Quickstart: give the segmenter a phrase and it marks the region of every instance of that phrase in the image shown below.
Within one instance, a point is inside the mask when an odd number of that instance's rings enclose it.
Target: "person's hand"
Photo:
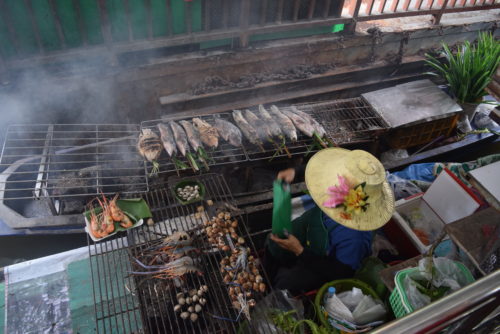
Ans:
[[[278,180],[282,180],[287,183],[292,183],[295,177],[295,169],[293,168],[289,168],[284,170],[283,170],[278,173],[277,178]]]
[[[291,234],[290,233],[286,239],[282,239],[277,236],[273,234],[271,234],[270,238],[275,242],[282,248],[291,252],[298,256],[303,252],[304,248],[296,237]]]

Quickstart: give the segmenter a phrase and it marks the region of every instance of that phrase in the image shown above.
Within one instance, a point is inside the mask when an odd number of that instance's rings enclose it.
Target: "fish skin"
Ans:
[[[218,131],[220,136],[226,141],[230,143],[232,146],[239,147],[242,145],[242,134],[240,130],[237,126],[230,122],[224,120],[220,118],[215,118],[215,126]]]
[[[232,116],[237,125],[245,137],[253,144],[262,147],[262,143],[257,132],[247,121],[243,116],[242,112],[239,110],[233,110]]]
[[[271,133],[273,137],[283,138],[283,134],[280,126],[278,123],[269,113],[264,107],[263,105],[259,105],[259,107],[258,114],[261,118],[268,126]]]
[[[291,119],[285,115],[279,110],[277,106],[273,105],[270,108],[270,113],[281,127],[282,130],[289,139],[293,142],[297,141],[297,131]]]
[[[315,130],[312,124],[308,121],[304,119],[300,116],[287,109],[281,109],[281,112],[292,120],[296,128],[297,128],[307,136],[312,137]]]
[[[162,146],[158,135],[148,128],[144,128],[141,132],[138,139],[137,148],[139,152],[144,158],[150,162],[157,160],[161,154]]]
[[[199,150],[197,149],[202,146],[200,136],[198,132],[191,123],[185,120],[180,120],[179,123],[184,129],[187,136],[188,140],[191,145],[191,146],[195,152]]]
[[[326,132],[323,126],[318,122],[309,114],[298,109],[294,106],[291,106],[291,111],[296,114],[300,116],[304,119],[310,122],[314,128],[316,133],[321,139],[326,133]]]
[[[183,157],[189,149],[187,138],[186,134],[183,129],[180,125],[173,121],[170,121],[169,124],[171,128],[174,135],[175,141],[179,150]]]
[[[270,140],[272,138],[272,134],[270,129],[267,125],[264,120],[259,119],[253,112],[247,109],[246,109],[244,113],[244,117],[251,126],[255,129],[259,136],[259,139],[262,141]]]
[[[158,125],[157,126],[160,132],[161,137],[160,138],[163,145],[163,146],[167,152],[170,157],[175,156],[177,152],[177,147],[174,138],[173,134],[169,126],[163,123],[158,123]]]
[[[208,123],[199,118],[193,118],[192,120],[195,127],[198,131],[200,135],[200,138],[202,142],[203,143],[210,148],[217,148],[218,144],[218,139],[219,135],[217,130]]]

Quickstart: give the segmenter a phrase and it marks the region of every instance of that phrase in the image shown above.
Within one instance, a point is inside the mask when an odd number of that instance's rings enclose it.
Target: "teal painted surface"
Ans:
[[[88,45],[99,45],[104,43],[100,22],[101,16],[98,5],[98,0],[76,0],[80,9],[80,19],[74,2],[69,0],[54,0],[54,16],[48,0],[32,0],[33,17],[37,27],[41,43],[46,52],[62,50],[63,48],[57,29],[56,17],[59,19],[66,48],[74,48],[83,46],[86,39]],[[5,0],[5,12],[0,14],[0,54],[3,58],[10,59],[26,57],[41,54],[33,27],[30,13],[25,1],[17,0]],[[114,42],[125,42],[129,40],[128,23],[130,19],[133,40],[143,40],[148,38],[149,30],[147,6],[145,0],[128,0],[128,14],[123,0],[105,0],[112,38]],[[187,3],[183,0],[171,0],[171,13],[167,12],[165,0],[150,0],[151,6],[152,30],[154,39],[168,36],[168,24],[171,24],[173,34],[181,34],[187,32],[184,16],[186,12]],[[189,3],[191,12],[192,32],[201,31],[202,0],[194,0]],[[4,14],[9,19],[16,35],[12,36],[4,19]],[[84,32],[80,32],[79,18]],[[12,41],[14,37],[17,42],[17,48]]]

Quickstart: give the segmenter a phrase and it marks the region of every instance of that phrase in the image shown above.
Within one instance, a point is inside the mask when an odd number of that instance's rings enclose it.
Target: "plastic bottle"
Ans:
[[[334,287],[330,287],[325,294],[324,299],[324,306],[326,311],[330,316],[343,319],[352,322],[353,320],[352,314],[349,310],[337,296],[336,294],[336,290]]]

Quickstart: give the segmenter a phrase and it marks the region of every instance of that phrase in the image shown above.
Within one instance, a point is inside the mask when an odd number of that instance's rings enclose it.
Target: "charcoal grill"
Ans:
[[[321,122],[330,138],[338,145],[342,145],[366,142],[372,140],[388,130],[389,126],[362,96],[357,98],[343,99],[323,102],[311,103],[307,103],[296,105],[299,110],[312,114]]]
[[[129,231],[126,237],[106,242],[94,243],[89,239],[93,291],[95,300],[96,326],[99,332],[109,332],[114,331],[126,333],[142,330],[147,333],[236,333],[244,317],[233,308],[219,269],[219,262],[223,254],[220,250],[215,250],[208,244],[203,234],[193,242],[195,246],[206,251],[198,256],[199,264],[204,273],[202,277],[194,274],[187,275],[186,290],[205,284],[209,286],[208,301],[201,317],[194,323],[188,320],[183,320],[173,310],[176,295],[181,289],[170,284],[166,280],[154,279],[144,280],[144,276],[129,276],[131,259],[138,256],[142,250],[156,244],[158,240],[175,231],[189,231],[193,233],[200,230],[202,220],[194,217],[201,202],[183,206],[177,203],[172,193],[173,183],[141,195],[150,206],[155,224],[151,226],[143,226]],[[203,183],[207,190],[205,198],[214,201],[214,206],[223,206],[233,209],[233,215],[239,219],[239,234],[245,238],[249,247],[255,252],[255,248],[250,238],[242,217],[238,216],[233,205],[234,201],[227,184],[222,176],[217,174],[206,174],[195,179]],[[205,204],[207,212],[213,209]],[[265,278],[265,273],[261,268],[261,273]]]

